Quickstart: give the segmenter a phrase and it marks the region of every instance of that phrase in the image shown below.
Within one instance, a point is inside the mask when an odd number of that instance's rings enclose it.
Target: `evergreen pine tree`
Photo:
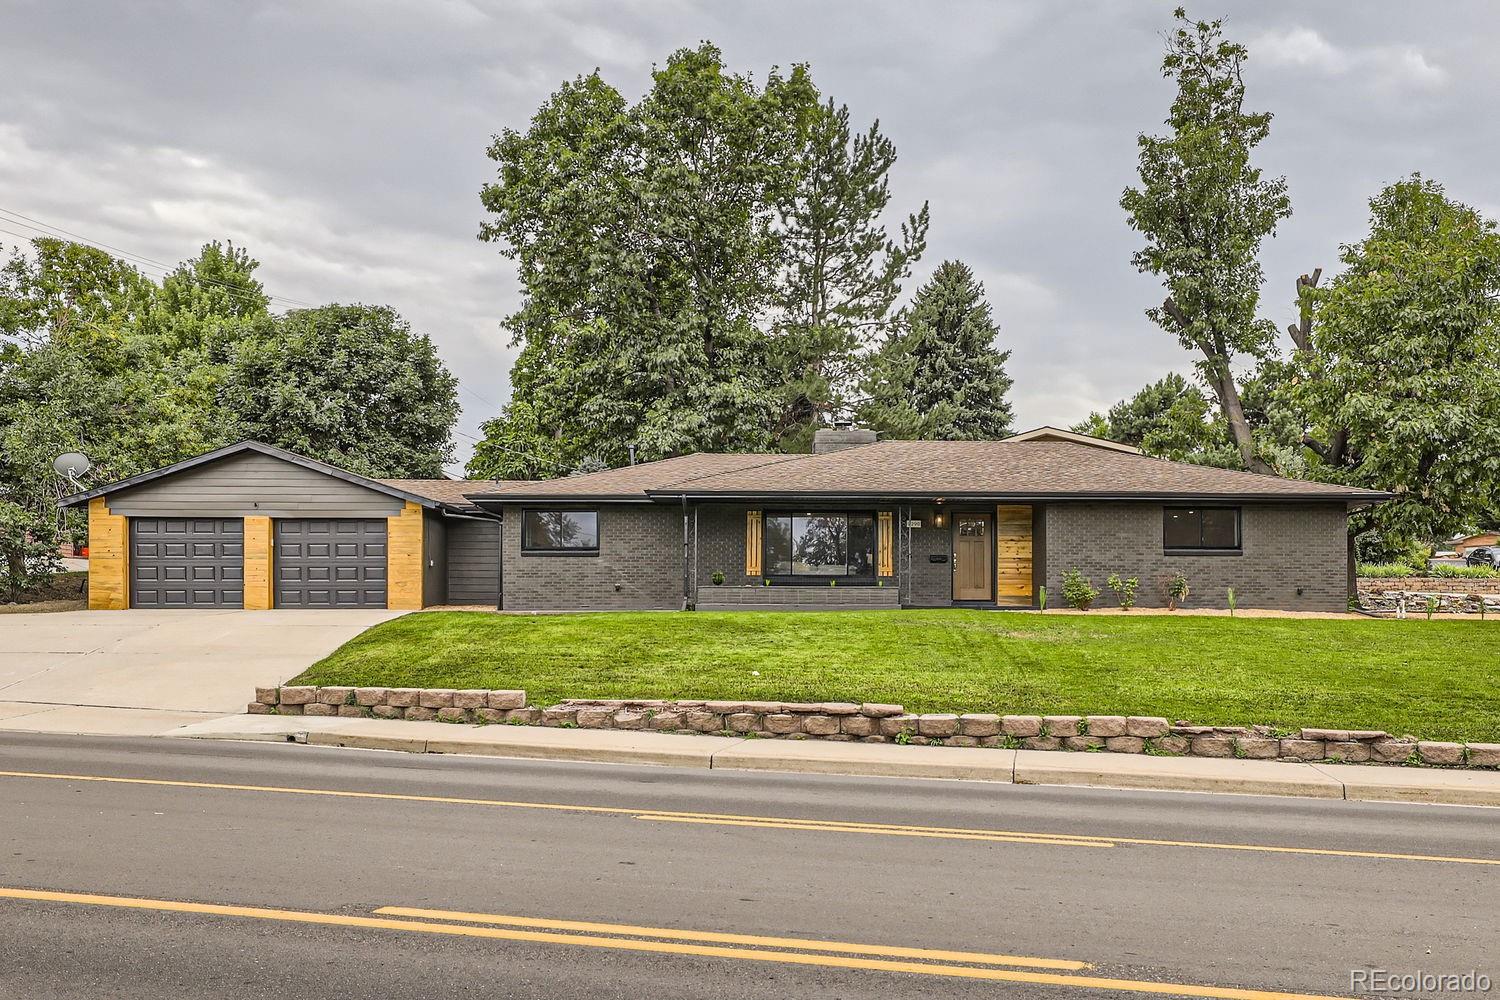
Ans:
[[[912,439],[970,440],[994,439],[1009,435],[1013,413],[1005,397],[1013,382],[1003,368],[1011,352],[994,348],[998,332],[981,284],[968,266],[959,261],[944,261],[916,295],[897,327],[874,354],[859,417],[864,424],[889,436]]]

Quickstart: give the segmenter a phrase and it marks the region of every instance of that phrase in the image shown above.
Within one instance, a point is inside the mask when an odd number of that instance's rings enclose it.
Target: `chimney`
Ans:
[[[826,454],[877,442],[877,435],[874,430],[855,428],[852,424],[841,422],[830,428],[818,428],[814,433],[813,454]]]

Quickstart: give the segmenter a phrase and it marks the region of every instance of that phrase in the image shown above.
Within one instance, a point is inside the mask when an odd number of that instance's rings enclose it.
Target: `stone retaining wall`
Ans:
[[[1441,613],[1500,613],[1500,579],[1438,578],[1360,578],[1358,582],[1358,594],[1361,608],[1378,613],[1395,613],[1403,604],[1408,615],[1424,615],[1429,599],[1437,601],[1434,610]]]
[[[1200,726],[1159,717],[1092,715],[909,714],[896,704],[667,700],[568,700],[546,708],[527,706],[525,691],[287,686],[257,689],[250,714],[362,717],[477,724],[500,723],[576,728],[699,733],[773,738],[1146,754],[1318,762],[1402,764],[1500,769],[1500,744],[1437,742],[1394,737],[1384,731],[1353,731],[1307,728],[1291,733],[1265,726]]]

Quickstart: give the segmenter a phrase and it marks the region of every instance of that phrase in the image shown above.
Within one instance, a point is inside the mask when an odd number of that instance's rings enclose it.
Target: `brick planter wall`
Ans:
[[[502,723],[575,728],[670,732],[948,746],[1127,753],[1312,762],[1410,764],[1451,767],[1500,768],[1500,744],[1438,742],[1396,738],[1383,731],[1354,731],[1302,728],[1294,736],[1265,727],[1198,726],[1157,717],[906,713],[901,705],[870,703],[802,703],[690,700],[567,700],[547,708],[527,707],[525,691],[287,686],[259,688],[247,711],[254,714],[360,717],[477,724]]]

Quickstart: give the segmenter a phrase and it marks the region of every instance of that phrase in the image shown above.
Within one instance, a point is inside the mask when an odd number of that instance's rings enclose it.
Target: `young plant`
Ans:
[[[1139,578],[1135,577],[1123,579],[1117,574],[1111,574],[1107,580],[1107,586],[1115,595],[1122,611],[1129,611],[1135,604],[1135,597],[1139,584]]]
[[[717,586],[722,585],[725,581],[725,574],[720,570],[715,570],[712,574],[711,579],[714,585]]]
[[[1190,593],[1188,583],[1184,575],[1179,572],[1173,574],[1164,581],[1162,589],[1168,610],[1176,610],[1179,605],[1185,602]]]
[[[1438,607],[1438,598],[1429,595],[1426,600],[1425,607],[1426,619],[1430,621]]]
[[[1045,611],[1047,606],[1047,590],[1044,584],[1038,588],[1039,598],[1039,607],[1041,611]]]
[[[1230,616],[1234,615],[1236,608],[1236,600],[1233,586],[1232,587],[1227,588],[1227,600]]]
[[[1063,576],[1063,593],[1064,599],[1069,606],[1079,610],[1088,610],[1099,595],[1099,591],[1093,587],[1090,580],[1086,578],[1075,568],[1070,568]]]

